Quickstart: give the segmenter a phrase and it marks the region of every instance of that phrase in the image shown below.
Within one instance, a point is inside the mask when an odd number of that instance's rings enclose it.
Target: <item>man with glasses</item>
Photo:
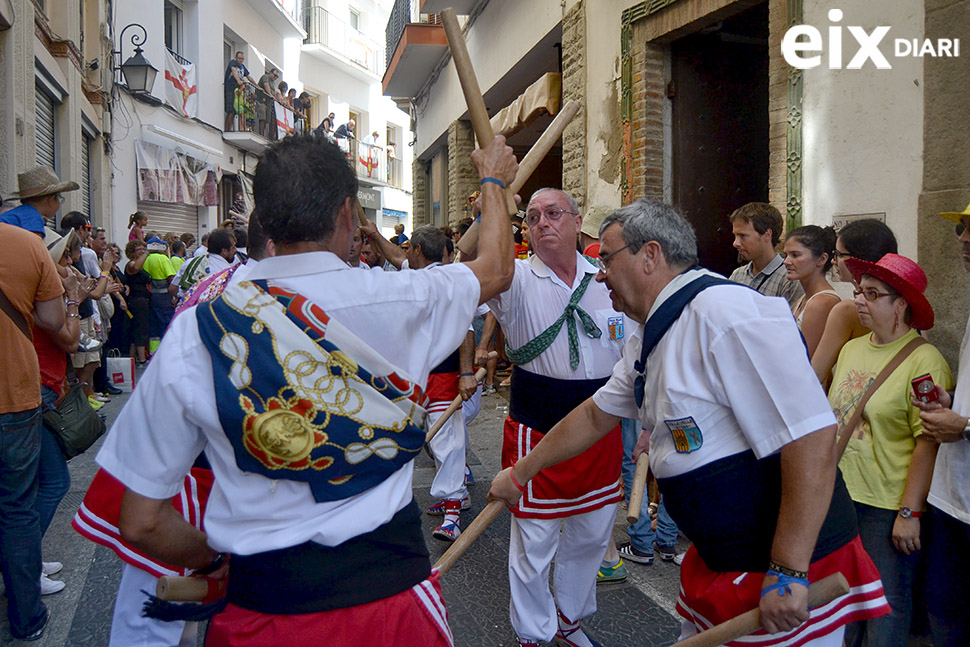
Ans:
[[[576,250],[583,217],[571,195],[557,189],[541,189],[533,194],[525,214],[534,254],[529,260],[516,260],[512,287],[487,303],[504,330],[508,355],[513,364],[509,413],[505,425],[501,463],[507,468],[523,458],[555,424],[604,384],[621,355],[628,323],[611,305],[606,288],[593,280],[599,270]],[[612,534],[617,503],[622,495],[618,480],[623,446],[618,425],[615,429],[582,454],[537,476],[512,508],[509,566],[512,624],[521,646],[554,640],[584,647],[595,644],[580,627],[578,622],[596,611],[595,579]],[[549,569],[555,558],[555,597],[549,591]]]
[[[45,220],[53,221],[64,199],[61,193],[79,189],[79,185],[72,181],[61,181],[52,167],[41,165],[18,175],[18,192],[12,197],[20,197],[21,205],[0,215],[0,222],[14,225],[38,234],[43,238]]]
[[[927,598],[931,630],[936,647],[955,647],[970,644],[970,623],[962,603],[970,573],[970,416],[970,378],[967,374],[970,361],[970,321],[968,323],[960,351],[960,371],[954,393],[948,393],[937,385],[938,401],[927,404],[914,400],[914,404],[920,408],[924,435],[940,444],[928,497],[929,516],[923,550],[927,560]],[[970,205],[962,212],[946,212],[939,215],[955,222],[964,270],[970,271]]]
[[[614,306],[638,322],[608,383],[552,429],[530,454],[495,477],[489,496],[515,506],[522,492],[516,483],[530,487],[535,475],[608,436],[621,418],[638,418],[644,430],[636,454],[649,447],[650,464],[672,518],[693,542],[682,563],[679,608],[684,638],[759,605],[765,629],[745,638],[753,645],[841,647],[844,623],[889,612],[877,571],[859,541],[851,500],[836,470],[835,445],[836,420],[812,370],[787,304],[730,282],[697,266],[696,236],[688,221],[671,207],[642,199],[607,216],[600,229],[600,260],[607,265],[596,278],[608,287]],[[853,588],[851,593],[815,611],[807,608],[808,583],[841,570]]]

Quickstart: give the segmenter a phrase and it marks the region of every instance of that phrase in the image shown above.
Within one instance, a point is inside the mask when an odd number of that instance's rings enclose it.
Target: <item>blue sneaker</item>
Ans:
[[[475,480],[469,465],[466,462],[465,466],[464,479],[464,485],[466,486],[475,484]]]

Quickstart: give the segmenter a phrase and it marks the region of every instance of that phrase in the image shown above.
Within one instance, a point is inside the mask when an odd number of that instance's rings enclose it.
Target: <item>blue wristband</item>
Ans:
[[[503,189],[507,189],[505,183],[496,178],[492,177],[486,177],[481,180],[480,185],[484,185],[486,183],[493,183],[499,186]]]
[[[775,576],[779,579],[777,582],[764,588],[761,593],[762,598],[770,592],[776,590],[778,591],[778,595],[783,597],[786,594],[791,595],[790,584],[798,584],[808,588],[810,582],[804,578],[793,577],[773,570],[768,570],[765,576]]]
[[[468,376],[474,377],[475,374],[473,373],[461,373],[460,372],[459,377],[463,377]]]

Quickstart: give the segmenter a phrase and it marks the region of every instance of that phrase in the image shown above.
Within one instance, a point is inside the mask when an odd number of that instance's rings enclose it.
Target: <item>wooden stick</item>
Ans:
[[[365,226],[368,224],[368,220],[362,207],[359,201],[355,201],[357,217],[361,226]]]
[[[541,161],[545,157],[561,136],[565,129],[579,111],[580,107],[579,103],[574,100],[569,100],[557,115],[520,163],[515,179],[509,187],[509,191],[514,195],[518,193],[536,169]],[[476,219],[462,237],[457,246],[459,250],[466,255],[475,251],[478,241],[480,224]]]
[[[435,422],[426,434],[426,443],[429,443],[442,427],[447,420],[462,406],[463,399],[459,394],[452,402],[444,412],[442,416]],[[485,376],[487,372],[487,367],[481,367],[474,376],[477,381],[481,381]],[[497,351],[491,351],[489,354],[489,360],[497,356]]]
[[[536,169],[541,161],[549,152],[562,135],[565,129],[577,114],[580,109],[580,104],[574,100],[569,100],[562,108],[551,123],[542,134],[519,164],[516,176],[509,188],[513,194],[518,193],[529,178]]]
[[[670,647],[715,647],[755,632],[762,627],[759,608],[751,610],[715,626],[708,630],[676,643]],[[808,593],[808,604],[810,608],[815,608],[823,605],[849,592],[850,588],[846,578],[840,573],[835,573],[810,585]],[[775,591],[768,595],[777,595]]]
[[[474,131],[481,149],[486,146],[495,138],[479,84],[454,9],[448,7],[439,14],[441,18],[466,102]],[[517,213],[513,192],[507,189],[506,194],[508,212],[509,216]]]
[[[627,519],[628,523],[633,524],[638,521],[642,504],[645,487],[649,471],[649,458],[647,452],[641,453],[636,462],[636,468],[633,481],[631,485],[631,491],[627,514]]]
[[[442,574],[451,568],[455,562],[465,551],[474,540],[478,538],[487,527],[500,513],[505,506],[503,502],[498,500],[489,502],[483,510],[461,534],[458,539],[454,542],[435,564],[433,568],[438,569]]]
[[[177,602],[200,602],[207,598],[209,591],[209,580],[197,577],[169,576],[161,576],[156,583],[156,597],[162,600]]]

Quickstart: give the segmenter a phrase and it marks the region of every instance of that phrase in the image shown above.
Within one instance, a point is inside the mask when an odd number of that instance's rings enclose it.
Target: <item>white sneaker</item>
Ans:
[[[685,553],[680,553],[676,555],[675,555],[672,561],[675,565],[680,566],[682,563],[684,559]]]
[[[42,575],[49,576],[55,574],[59,572],[63,569],[63,564],[60,562],[53,561],[55,562],[42,562]]]
[[[63,581],[51,580],[47,576],[42,574],[40,579],[41,595],[47,595],[56,593],[61,591],[67,586]]]

